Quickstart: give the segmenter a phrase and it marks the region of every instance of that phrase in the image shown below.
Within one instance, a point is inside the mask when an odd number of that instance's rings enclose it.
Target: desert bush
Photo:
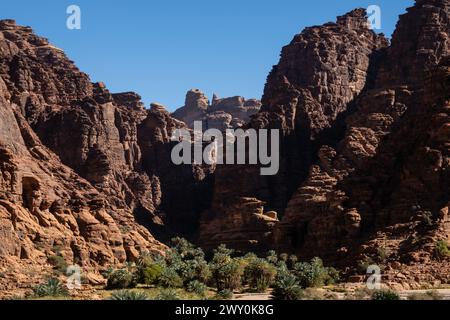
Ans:
[[[438,259],[443,259],[447,257],[450,257],[450,253],[449,244],[445,241],[441,240],[441,241],[436,242],[435,249],[435,253]]]
[[[198,295],[202,297],[204,296],[207,289],[207,286],[203,283],[199,281],[195,280],[193,281],[191,281],[186,287],[186,291],[197,294]]]
[[[226,289],[234,290],[240,287],[242,282],[242,278],[244,269],[244,263],[243,259],[232,258],[231,255],[233,252],[232,250],[228,249],[224,245],[220,245],[214,252],[214,256],[210,264],[210,268],[213,280],[219,292]]]
[[[278,275],[274,285],[274,289],[272,293],[272,300],[300,300],[303,295],[303,291],[298,282],[295,276],[289,273],[283,273]]]
[[[291,255],[289,258],[289,264],[290,268],[293,268],[298,261],[298,257],[295,255]]]
[[[167,267],[162,269],[162,271],[157,280],[157,285],[164,288],[178,288],[182,286],[183,285],[183,281],[176,271],[172,268],[171,267]]]
[[[186,240],[181,238],[172,238],[173,248],[167,255],[165,261],[166,265],[176,272],[181,279],[184,285],[186,285],[195,280],[205,283],[207,282],[211,275],[207,261],[206,263],[204,252],[199,248],[194,247],[193,245]]]
[[[38,285],[33,288],[33,292],[35,297],[41,297],[39,298],[48,297],[65,297],[69,295],[67,288],[57,279],[55,278],[51,278],[45,283]]]
[[[384,263],[385,263],[389,256],[389,251],[384,248],[381,247],[377,249],[377,257],[379,262]]]
[[[366,257],[363,259],[358,261],[358,263],[357,268],[360,273],[365,274],[366,274],[369,267],[369,266],[374,265],[376,264],[374,260],[370,257]]]
[[[135,287],[137,283],[137,279],[135,275],[131,271],[126,268],[120,269],[111,269],[106,273],[107,281],[107,289],[111,290],[112,289],[124,289],[131,288]]]
[[[121,290],[113,293],[109,299],[110,300],[149,300],[149,298],[147,294],[143,292],[139,292],[130,290]]]
[[[286,253],[282,253],[281,255],[280,253],[279,260],[280,260],[286,263],[287,263],[289,259],[289,255]]]
[[[421,221],[422,225],[426,226],[427,227],[431,227],[434,225],[434,221],[432,212],[428,211],[422,211],[418,216],[418,217]]]
[[[267,289],[273,282],[277,273],[276,269],[274,266],[263,259],[257,259],[257,258],[250,261],[247,265],[244,270],[244,278],[246,282],[250,287],[258,292],[265,292]]]
[[[68,265],[64,257],[59,253],[47,257],[47,261],[53,266],[54,270],[60,273],[64,273],[67,271]]]
[[[216,299],[219,300],[229,300],[233,298],[233,293],[232,291],[228,289],[226,289],[219,291],[216,295]]]
[[[196,280],[201,282],[206,283],[210,277],[211,273],[208,265],[205,260],[198,258],[194,258],[196,259],[182,261],[176,268],[178,273],[182,279],[185,284]]]
[[[324,267],[322,260],[319,258],[313,258],[310,263],[297,263],[294,267],[293,273],[297,278],[301,287],[304,288],[320,287],[321,286],[332,284],[338,280],[339,278],[338,272],[333,268],[328,268]]]
[[[159,256],[155,256],[149,253],[142,253],[136,262],[136,266],[138,269],[141,268],[145,268],[154,264],[155,264],[156,261],[160,261],[161,257]]]
[[[163,270],[164,267],[158,264],[154,264],[141,269],[139,269],[138,278],[138,282],[142,284],[148,285],[152,285],[157,283],[163,273],[164,269]]]
[[[155,298],[155,300],[160,300],[173,301],[180,300],[180,298],[176,291],[172,289],[163,289],[165,290],[161,290]]]
[[[390,290],[378,290],[372,293],[372,300],[400,300],[400,296],[394,291]]]
[[[428,291],[424,293],[415,293],[408,296],[408,300],[417,300],[421,301],[428,300],[442,300],[443,298],[437,291],[431,290],[433,291]]]
[[[276,265],[278,261],[278,257],[277,253],[273,250],[270,250],[267,254],[266,260],[270,263],[274,265]]]

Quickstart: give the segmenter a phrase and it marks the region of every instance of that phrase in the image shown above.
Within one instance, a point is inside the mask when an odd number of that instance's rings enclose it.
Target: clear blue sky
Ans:
[[[330,21],[354,8],[377,4],[382,8],[382,32],[390,36],[394,29],[399,14],[404,13],[405,9],[413,4],[413,0],[207,0],[130,0],[126,1],[106,0],[1,0],[0,18],[15,19],[19,24],[31,26],[40,35],[49,38],[52,43],[63,49],[82,71],[88,73],[93,81],[103,81],[112,92],[135,91],[140,94],[147,105],[151,102],[164,103],[171,111],[182,105],[187,89],[200,88],[210,97],[214,91],[221,97],[239,95],[249,98],[260,98],[268,72],[278,61],[281,48],[306,26],[317,25]],[[81,7],[82,14],[82,30],[71,30],[66,29],[66,8],[73,3]]]

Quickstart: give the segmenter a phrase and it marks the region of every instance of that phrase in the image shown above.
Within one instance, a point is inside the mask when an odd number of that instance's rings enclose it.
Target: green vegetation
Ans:
[[[107,289],[124,289],[131,288],[135,287],[137,283],[136,279],[136,275],[131,272],[128,268],[124,268],[120,269],[114,270],[109,270],[106,275],[107,279]]]
[[[233,293],[232,291],[228,289],[224,289],[224,290],[218,292],[216,296],[216,299],[219,300],[229,300],[233,298]]]
[[[247,292],[264,293],[273,288],[273,299],[282,300],[297,300],[305,296],[304,288],[318,287],[334,283],[339,279],[337,271],[332,268],[325,267],[321,259],[315,258],[308,262],[298,262],[298,258],[294,255],[282,254],[278,256],[275,251],[269,251],[264,258],[253,253],[249,253],[244,256],[238,254],[233,250],[222,245],[212,252],[212,257],[207,262],[204,252],[184,239],[174,237],[171,249],[163,256],[144,253],[135,263],[126,263],[122,268],[109,270],[105,274],[107,281],[106,290],[118,290],[109,295],[106,292],[105,298],[116,300],[143,300],[147,299],[168,300],[191,299],[231,299],[234,293]]]
[[[157,283],[158,279],[162,276],[163,272],[163,266],[156,264],[152,265],[144,268],[139,271],[140,272],[138,280],[138,282],[143,284],[150,285]]]
[[[294,275],[289,273],[279,274],[275,282],[274,289],[272,295],[272,300],[300,300],[303,296],[303,291]]]
[[[208,289],[206,285],[203,283],[197,280],[194,280],[188,284],[186,289],[188,293],[189,292],[197,294],[199,296],[204,297],[207,290]]]
[[[263,259],[257,258],[252,258],[244,269],[244,278],[247,283],[253,291],[258,292],[265,292],[273,283],[277,273],[277,268],[267,261]]]
[[[149,300],[148,295],[143,292],[139,292],[130,290],[120,290],[122,291],[117,291],[112,294],[109,300]]]
[[[369,266],[374,265],[376,265],[375,261],[370,257],[366,257],[362,260],[358,261],[358,271],[362,274],[366,274],[367,270],[368,270]]]
[[[160,293],[156,296],[155,300],[166,300],[171,301],[180,300],[180,298],[176,291],[175,291],[172,289],[164,289],[160,291]]]
[[[428,291],[424,293],[415,293],[409,296],[408,295],[408,300],[417,300],[421,301],[430,300],[441,300],[444,298],[436,291],[435,291],[431,290],[433,291]]]
[[[391,290],[376,290],[372,295],[372,300],[400,300],[400,296],[395,292]]]
[[[210,268],[213,280],[215,284],[218,291],[229,290],[234,290],[238,289],[241,285],[242,278],[244,270],[242,260],[235,258],[230,257],[235,252],[229,249],[222,245],[214,251],[214,256],[210,264]]]
[[[435,250],[436,255],[438,259],[443,259],[447,257],[450,257],[450,253],[449,244],[445,241],[441,240],[436,243]]]
[[[60,247],[56,246],[53,249],[53,250],[55,254],[53,255],[48,256],[47,259],[48,263],[51,264],[56,272],[62,274],[66,273],[66,272],[68,265],[66,261],[61,252],[61,251]]]
[[[294,268],[293,273],[297,278],[301,287],[304,288],[310,288],[319,287],[332,284],[339,280],[339,275],[337,271],[333,268],[328,268],[324,267],[323,262],[320,258],[314,258],[308,263],[299,263],[295,264]]]
[[[33,288],[34,297],[39,298],[50,298],[65,297],[69,296],[68,291],[64,285],[57,279],[55,278],[51,278],[45,283],[38,285]]]

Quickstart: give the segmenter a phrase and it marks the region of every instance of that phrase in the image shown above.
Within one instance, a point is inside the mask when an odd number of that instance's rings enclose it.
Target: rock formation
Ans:
[[[223,131],[229,129],[241,127],[249,121],[252,115],[257,114],[261,106],[260,100],[252,99],[247,100],[241,96],[219,99],[215,94],[211,104],[206,96],[199,89],[194,89],[187,92],[185,106],[175,111],[172,116],[177,119],[184,122],[188,127],[193,128],[194,121],[201,121],[203,125],[203,130],[212,129],[218,129]]]
[[[282,130],[282,169],[278,175],[268,179],[259,177],[256,167],[217,168],[213,208],[204,214],[200,239],[211,239],[211,232],[216,233],[220,225],[222,234],[214,237],[238,247],[247,239],[249,246],[263,239],[280,251],[293,252],[305,258],[318,255],[335,264],[347,265],[369,259],[379,263],[379,250],[384,250],[389,280],[416,282],[425,281],[449,282],[448,264],[433,260],[435,241],[450,239],[448,210],[450,189],[448,172],[450,163],[448,129],[450,120],[448,111],[450,0],[419,0],[400,19],[391,44],[368,29],[364,10],[356,10],[321,27],[307,28],[283,49],[280,61],[269,76],[260,113],[253,118],[249,126],[255,128],[276,128]],[[269,223],[270,234],[257,223],[241,223],[241,229],[223,222],[230,215],[243,222],[248,214],[245,210],[236,210],[243,201],[244,197],[262,201],[261,210],[278,212],[280,223]],[[226,236],[229,230],[242,236],[238,239]],[[396,277],[399,268],[403,269],[402,279]],[[421,273],[413,266],[422,263]]]
[[[401,17],[391,42],[369,29],[365,10],[358,9],[338,18],[336,22],[307,28],[283,48],[280,60],[268,77],[262,102],[236,97],[210,100],[198,90],[188,91],[185,106],[171,115],[162,105],[154,104],[146,110],[136,92],[112,93],[101,83],[93,83],[58,49],[26,27],[17,26],[13,20],[0,20],[0,242],[0,294],[19,288],[26,289],[52,272],[51,257],[60,256],[66,264],[81,264],[91,284],[103,281],[100,272],[111,266],[134,260],[143,252],[163,252],[166,248],[162,242],[174,235],[197,236],[198,243],[207,249],[223,244],[242,250],[266,251],[271,248],[296,254],[303,259],[319,256],[352,274],[362,262],[372,261],[384,265],[387,281],[404,282],[404,286],[419,287],[421,283],[450,283],[449,261],[435,259],[435,243],[440,240],[450,241],[450,44],[450,0],[417,0],[416,5]],[[280,170],[276,176],[261,176],[259,165],[174,165],[170,158],[175,141],[170,140],[175,129],[191,127],[194,121],[202,121],[204,128],[232,128],[277,129],[281,131]]]
[[[334,144],[338,138],[337,134],[342,131],[340,117],[350,110],[352,101],[368,86],[381,51],[387,46],[387,40],[368,29],[367,19],[363,10],[356,10],[338,19],[337,23],[329,23],[323,26],[308,28],[294,38],[292,42],[283,49],[279,64],[274,67],[268,78],[260,112],[252,118],[249,127],[257,129],[279,129],[282,135],[281,148],[281,168],[279,174],[273,177],[260,177],[258,166],[228,166],[219,167],[216,174],[215,195],[211,210],[216,215],[205,214],[201,237],[210,238],[210,230],[215,230],[214,224],[219,224],[226,228],[221,222],[223,216],[229,215],[233,207],[228,204],[238,201],[243,197],[253,197],[264,201],[266,211],[275,211],[282,216],[292,193],[307,175],[310,167],[314,160],[316,151],[325,143]],[[241,233],[246,234],[246,228]]]
[[[161,106],[154,104],[150,110],[145,109],[139,96],[134,93],[111,94],[102,83],[91,83],[87,75],[79,71],[60,49],[54,47],[45,39],[35,35],[29,27],[20,27],[11,20],[2,20],[0,26],[0,240],[3,244],[0,249],[0,292],[6,292],[16,281],[19,286],[41,279],[50,269],[48,258],[58,254],[69,264],[80,264],[93,281],[102,281],[99,272],[111,266],[134,260],[143,252],[162,252],[166,247],[153,237],[153,232],[160,240],[181,229],[187,233],[195,231],[195,212],[200,212],[208,198],[208,191],[203,190],[209,175],[208,168],[188,166],[175,168],[167,158],[172,148],[171,135],[174,130],[186,126],[181,122],[176,120]],[[33,270],[36,275],[23,277]],[[171,224],[177,222],[172,231]],[[178,228],[180,221],[183,228]]]

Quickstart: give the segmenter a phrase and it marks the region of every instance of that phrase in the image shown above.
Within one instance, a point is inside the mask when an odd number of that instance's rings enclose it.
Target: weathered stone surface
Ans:
[[[48,41],[33,34],[31,28],[18,26],[12,20],[2,20],[0,24],[0,233],[0,241],[5,244],[0,251],[0,271],[6,275],[0,281],[0,289],[9,288],[14,280],[27,281],[21,274],[32,268],[41,271],[34,277],[29,277],[29,284],[42,278],[51,267],[46,259],[58,251],[69,264],[79,263],[92,279],[98,279],[98,273],[107,267],[134,260],[144,251],[164,252],[165,246],[154,238],[151,232],[169,236],[170,224],[181,216],[194,223],[185,225],[186,232],[195,230],[195,216],[204,208],[198,204],[208,200],[203,183],[210,173],[208,168],[185,166],[182,174],[170,165],[171,135],[173,131],[186,125],[174,119],[162,106],[154,105],[149,111],[144,108],[139,96],[132,92],[111,94],[103,83],[91,83],[87,75],[79,71],[61,50],[50,45]],[[180,212],[174,203],[184,207]],[[183,196],[174,201],[175,194]]]
[[[320,169],[323,174],[331,176],[338,181],[322,180],[333,196],[325,202],[315,201],[306,208],[305,189],[314,185],[311,175],[304,186],[296,192],[290,201],[277,234],[283,234],[284,229],[295,229],[300,230],[287,239],[304,239],[293,246],[299,250],[312,255],[314,251],[337,256],[332,251],[348,242],[340,226],[345,226],[345,212],[353,207],[360,216],[359,231],[354,235],[361,236],[383,228],[416,220],[418,216],[428,213],[433,217],[448,203],[449,191],[447,172],[448,155],[445,145],[446,134],[440,135],[448,120],[444,111],[448,94],[442,83],[446,84],[449,49],[446,45],[449,35],[449,1],[418,1],[415,7],[408,10],[407,14],[401,17],[396,33],[383,61],[374,88],[363,93],[354,103],[354,112],[346,118],[346,131],[343,139],[336,147],[336,151],[328,146],[327,157],[320,156]],[[317,230],[313,230],[317,220],[334,221],[334,230],[328,230],[325,224]],[[398,69],[403,63],[414,67],[405,74]],[[326,236],[327,242],[311,241],[320,236]],[[278,240],[282,247],[286,244],[286,238]],[[350,240],[349,247],[356,247]],[[304,220],[304,215],[312,217]],[[403,232],[404,237],[409,237]]]
[[[199,89],[193,89],[187,93],[185,106],[177,110],[173,113],[173,117],[182,121],[192,129],[195,121],[202,122],[204,130],[211,129],[216,129],[223,130],[241,127],[245,125],[250,119],[254,115],[261,109],[261,102],[255,99],[246,100],[245,98],[239,96],[220,99],[214,94],[211,104],[206,96]]]
[[[329,23],[323,26],[308,28],[294,38],[292,42],[283,49],[279,64],[274,67],[268,78],[260,112],[252,118],[248,127],[259,129],[280,129],[282,134],[281,149],[281,166],[279,174],[273,177],[260,177],[258,166],[249,166],[219,167],[216,173],[215,195],[211,211],[218,213],[212,220],[212,224],[226,216],[229,203],[238,202],[241,197],[255,197],[266,202],[266,211],[274,211],[283,216],[289,199],[303,179],[307,177],[310,166],[316,158],[316,152],[325,143],[335,143],[338,138],[337,134],[342,130],[342,120],[338,117],[349,111],[352,102],[366,87],[370,86],[373,75],[373,68],[378,62],[379,52],[387,46],[387,40],[368,29],[364,10],[356,10],[338,19],[337,23]],[[202,231],[208,233],[208,223],[204,222]]]
[[[386,281],[415,289],[424,283],[449,284],[449,259],[435,257],[435,243],[440,240],[450,241],[450,128],[450,49],[449,44],[450,0],[417,0],[415,6],[402,16],[391,43],[368,28],[364,10],[358,9],[322,26],[307,28],[283,49],[279,63],[269,75],[262,102],[236,97],[221,99],[214,95],[211,103],[198,89],[188,92],[185,106],[171,115],[162,105],[154,104],[147,110],[136,93],[110,93],[104,84],[91,82],[61,51],[33,33],[29,27],[20,27],[11,20],[0,20],[0,242],[0,292],[10,292],[19,287],[25,290],[52,271],[47,258],[60,253],[67,262],[82,265],[90,281],[97,284],[102,281],[99,272],[111,265],[135,260],[143,251],[165,251],[160,241],[176,234],[192,236],[199,230],[198,243],[209,249],[223,243],[242,250],[266,251],[271,248],[294,253],[305,259],[316,255],[344,267],[349,275],[354,274],[357,265],[369,259],[385,267]],[[216,166],[196,165],[174,166],[170,158],[174,130],[192,125],[194,120],[202,120],[205,129],[238,127],[281,130],[281,168],[275,177],[262,177],[258,165]]]
[[[305,259],[316,255],[345,267],[369,259],[384,265],[399,263],[401,267],[386,270],[387,274],[398,282],[417,278],[417,282],[448,281],[448,261],[436,260],[434,250],[436,241],[449,238],[448,209],[450,189],[448,173],[449,157],[448,115],[449,35],[450,0],[418,0],[415,6],[402,16],[390,46],[384,38],[367,29],[363,10],[356,10],[325,26],[308,28],[283,50],[281,59],[268,78],[261,112],[253,118],[249,126],[255,128],[278,128],[283,131],[280,173],[276,177],[260,178],[258,167],[219,167],[216,173],[214,201],[210,212],[205,213],[201,234],[216,230],[216,238],[239,246],[243,239],[234,242],[225,223],[230,215],[241,221],[234,213],[244,197],[256,198],[265,202],[263,211],[276,210],[281,220],[272,227],[272,242],[279,251],[294,252]],[[259,238],[251,232],[258,229],[256,225],[242,223],[241,229],[231,228],[234,234],[253,234],[248,239]],[[402,280],[397,276],[398,268],[402,270]],[[382,262],[380,252],[387,253]]]

